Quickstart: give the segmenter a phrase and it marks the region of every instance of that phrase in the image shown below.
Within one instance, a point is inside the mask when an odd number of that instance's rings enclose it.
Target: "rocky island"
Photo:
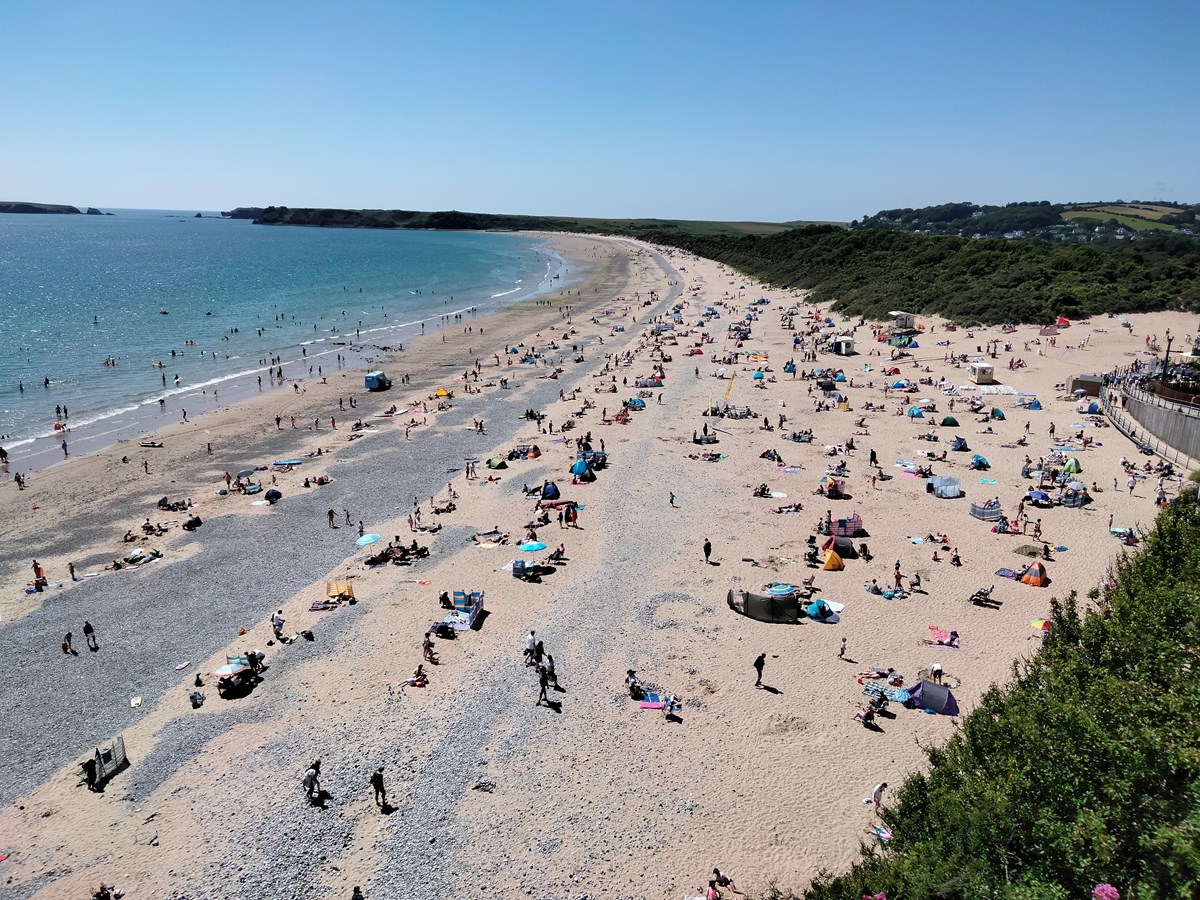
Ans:
[[[81,210],[74,206],[13,201],[0,201],[0,213],[35,214],[53,214],[82,215]]]

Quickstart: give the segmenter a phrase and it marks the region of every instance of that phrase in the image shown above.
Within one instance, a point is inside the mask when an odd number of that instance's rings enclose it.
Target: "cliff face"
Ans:
[[[93,207],[88,207],[86,211],[86,215],[101,216],[105,214],[101,211]]]
[[[229,211],[221,211],[222,218],[239,219],[258,219],[264,211],[263,208],[255,207],[239,207]]]
[[[82,214],[80,210],[73,206],[24,202],[0,201],[0,213],[35,214],[60,214],[77,215]]]

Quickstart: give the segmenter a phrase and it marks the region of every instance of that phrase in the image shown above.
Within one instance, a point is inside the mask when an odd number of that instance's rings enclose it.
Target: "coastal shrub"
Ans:
[[[895,835],[887,847],[865,847],[862,859],[847,874],[820,877],[804,895],[809,900],[854,900],[881,892],[906,900],[1062,900],[1089,897],[1097,885],[1114,885],[1126,900],[1200,897],[1200,512],[1195,502],[1179,502],[1159,515],[1156,526],[1135,557],[1121,557],[1092,607],[1082,612],[1075,594],[1051,601],[1051,632],[1034,658],[1014,664],[1011,684],[989,689],[945,746],[928,748],[929,772],[907,778],[883,818]]]
[[[973,240],[952,236],[930,236],[876,229],[851,230],[820,224],[767,235],[700,235],[676,231],[643,233],[646,240],[673,246],[725,263],[751,277],[785,288],[812,290],[816,301],[848,314],[884,319],[893,308],[924,314],[936,313],[963,325],[1051,321],[1059,314],[1082,317],[1112,312],[1140,312],[1164,309],[1200,310],[1200,241],[1164,233],[1147,235],[1136,243],[1098,246],[995,239]]]

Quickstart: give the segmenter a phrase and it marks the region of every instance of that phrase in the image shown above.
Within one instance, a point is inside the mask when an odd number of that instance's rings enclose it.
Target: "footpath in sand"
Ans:
[[[44,473],[25,493],[6,486],[2,502],[14,521],[5,553],[1,673],[10,720],[2,738],[9,764],[0,779],[0,877],[11,897],[83,897],[103,879],[134,897],[349,897],[355,884],[373,898],[534,896],[544,898],[694,896],[718,865],[744,889],[804,885],[820,870],[846,868],[876,822],[862,797],[924,766],[921,744],[945,741],[955,721],[895,706],[869,730],[852,717],[864,700],[856,672],[892,666],[910,683],[938,662],[964,711],[1039,643],[1029,621],[1046,615],[1050,597],[1096,586],[1122,548],[1108,528],[1150,523],[1155,478],[1141,480],[1130,495],[1119,459],[1137,454],[1115,430],[1091,424],[1057,385],[1144,358],[1146,333],[1187,330],[1182,316],[1131,317],[1133,335],[1109,320],[1075,324],[1051,345],[1033,328],[947,332],[933,320],[913,356],[897,362],[905,379],[947,379],[961,389],[952,414],[936,386],[897,396],[868,325],[857,327],[858,356],[801,362],[813,310],[799,296],[755,285],[715,263],[619,239],[563,238],[560,249],[592,270],[571,293],[432,334],[388,366],[413,380],[338,413],[346,383],[273,393],[162,434],[149,477],[118,462],[128,445]],[[1060,440],[1081,430],[1098,443],[1070,451],[1100,490],[1084,508],[1029,508],[1029,535],[999,535],[969,514],[970,505],[998,497],[1010,517],[1033,483],[1021,477],[1022,461],[1047,455],[1051,422]],[[725,593],[813,577],[814,596],[845,605],[839,623],[766,624],[728,608]],[[102,571],[161,495],[197,500],[203,527],[161,539],[162,560],[133,571]],[[805,566],[808,539],[825,515],[862,515],[873,560],[849,559],[841,572]],[[988,341],[1001,341],[996,374],[1004,389],[1036,394],[1044,409],[1027,413],[1012,392],[982,397],[1006,417],[985,422],[966,411],[968,378],[946,356],[978,356]],[[421,660],[422,634],[444,614],[438,595],[483,590],[486,616],[454,640],[437,639],[427,687],[401,687]],[[273,507],[213,494],[225,470],[301,457],[298,469],[273,474],[284,498]],[[538,527],[544,552],[517,549],[538,511],[521,489],[547,480],[581,506],[577,528]],[[98,794],[80,786],[78,763],[95,745],[121,732],[133,764]],[[226,655],[265,650],[263,679],[248,696],[223,700],[208,675]],[[826,398],[816,381],[783,373],[788,358],[801,370],[844,367],[850,412],[814,410]],[[101,575],[16,602],[35,554],[55,582],[68,561]],[[544,703],[521,651],[530,628],[554,657],[559,685]],[[993,574],[1029,562],[1016,548],[1051,546],[1050,586],[1035,588]],[[966,497],[940,501],[894,463],[903,458],[960,479]],[[622,681],[634,668],[648,689],[682,696],[683,709],[671,719],[630,699]],[[395,536],[431,549],[416,565],[368,568],[365,557]],[[587,435],[610,459],[591,484],[571,484],[577,441]],[[514,579],[506,565],[516,558],[541,562],[561,542],[567,558],[535,584]],[[924,591],[889,600],[863,589],[872,579],[889,586],[898,560],[906,583],[920,573]],[[402,422],[367,417],[420,398],[429,410],[406,441]],[[328,580],[353,583],[357,604],[310,612]],[[612,420],[658,365],[667,375],[623,425]],[[276,429],[274,417],[338,417],[338,431]],[[846,462],[846,500],[815,495],[830,465]],[[316,640],[269,646],[274,610],[282,609],[288,634],[311,629]],[[485,459],[536,443],[542,455],[489,471]],[[300,778],[320,756],[322,802],[308,802]],[[954,568],[945,550],[909,540],[942,531],[963,562]],[[931,626],[960,632],[960,649],[928,647]],[[390,807],[378,809],[367,780],[382,765]],[[726,332],[762,296],[742,346]],[[437,534],[413,533],[407,520],[415,499]],[[933,464],[919,454],[947,450],[956,433],[972,447]],[[197,672],[205,673],[207,702],[194,711],[187,700]],[[510,543],[477,547],[471,536],[498,527]],[[994,609],[968,604],[971,593],[994,584]],[[354,417],[378,424],[362,440],[346,441]],[[82,649],[82,620],[96,624],[100,650]],[[726,399],[749,418],[701,416]],[[902,414],[924,398],[938,406],[919,421]],[[649,334],[679,309],[672,341]],[[81,654],[63,655],[57,642],[74,629]],[[384,542],[357,549],[358,521]],[[456,493],[454,512],[432,517],[429,500],[448,501]],[[765,653],[764,689],[755,688],[752,660]],[[443,385],[455,391],[444,411],[428,396]],[[988,457],[989,471],[967,470],[972,452]],[[301,479],[320,473],[333,483],[305,490]],[[693,444],[706,425],[719,443]],[[753,498],[760,483],[784,497]],[[812,444],[787,438],[811,428]],[[933,426],[951,413],[959,428]],[[515,362],[536,350],[537,366]]]

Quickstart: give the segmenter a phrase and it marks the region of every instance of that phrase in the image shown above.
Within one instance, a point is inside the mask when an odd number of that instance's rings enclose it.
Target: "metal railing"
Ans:
[[[1113,387],[1105,385],[1101,390],[1100,398],[1102,406],[1111,424],[1127,437],[1140,446],[1147,446],[1157,455],[1163,459],[1190,471],[1200,468],[1196,460],[1166,443],[1144,427],[1127,411],[1112,401]],[[1200,417],[1200,411],[1193,411],[1179,405],[1162,401],[1154,395],[1136,388],[1121,386],[1120,390],[1132,399],[1156,405],[1193,417]]]

